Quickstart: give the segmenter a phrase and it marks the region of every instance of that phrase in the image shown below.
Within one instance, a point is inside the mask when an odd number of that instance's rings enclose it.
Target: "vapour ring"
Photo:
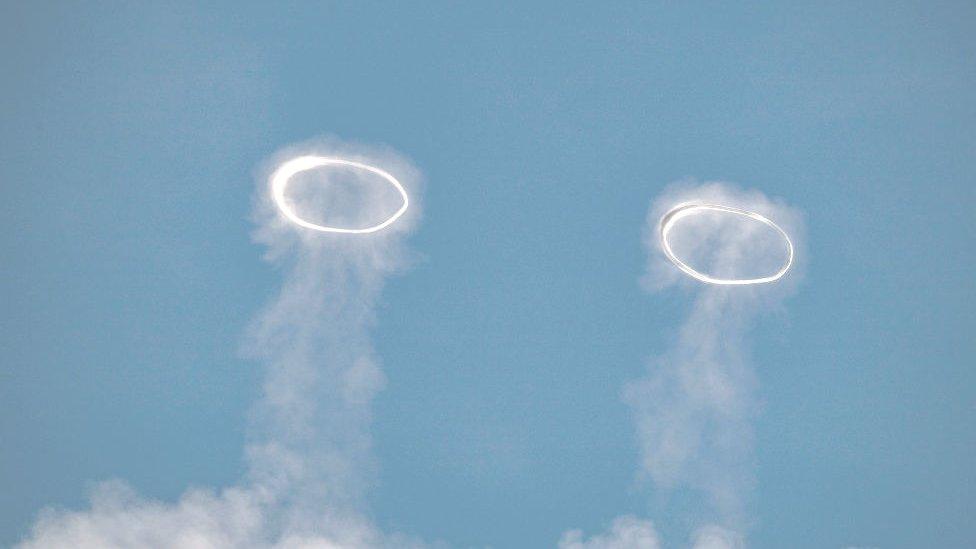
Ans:
[[[361,234],[372,233],[383,229],[393,223],[407,211],[409,203],[409,198],[402,184],[391,174],[379,168],[358,162],[342,159],[317,156],[302,156],[287,161],[280,165],[271,176],[271,188],[273,200],[283,215],[296,224],[306,228],[323,232],[351,234]],[[291,178],[299,173],[324,166],[343,166],[366,171],[381,177],[398,191],[402,198],[403,204],[396,212],[384,221],[376,225],[364,228],[347,228],[326,226],[312,223],[301,218],[293,211],[284,196],[286,188]]]
[[[769,219],[758,213],[722,205],[688,203],[679,205],[669,210],[660,220],[660,235],[662,248],[667,258],[682,271],[695,279],[705,283],[719,285],[747,285],[773,282],[781,278],[791,267],[794,256],[794,250],[791,240],[784,230]],[[743,216],[760,222],[776,230],[785,240],[787,248],[787,260],[777,272],[770,276],[748,279],[725,279],[715,278],[696,270],[682,261],[676,256],[671,248],[668,238],[669,233],[677,221],[685,217],[699,213],[704,210],[718,211]]]

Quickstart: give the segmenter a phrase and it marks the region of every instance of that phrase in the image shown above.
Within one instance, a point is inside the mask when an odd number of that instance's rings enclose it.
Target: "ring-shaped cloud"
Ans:
[[[358,162],[343,159],[317,156],[301,156],[287,161],[280,165],[271,176],[271,187],[273,199],[279,209],[289,220],[302,227],[323,232],[354,234],[363,234],[376,232],[385,228],[394,222],[405,213],[409,205],[409,198],[402,184],[391,174],[379,168]],[[291,178],[301,172],[326,166],[342,166],[366,171],[381,177],[398,191],[402,198],[403,204],[396,212],[384,221],[376,225],[364,228],[350,228],[334,227],[316,224],[300,218],[291,208],[284,196],[286,188]]]
[[[791,267],[794,255],[794,250],[792,242],[786,232],[772,221],[764,216],[755,212],[727,206],[712,204],[687,203],[676,206],[663,215],[660,222],[660,237],[663,250],[668,259],[686,274],[704,283],[719,285],[747,285],[773,282],[781,278]],[[691,267],[676,256],[671,248],[668,238],[670,232],[678,220],[703,211],[715,211],[742,216],[758,221],[776,230],[785,239],[787,250],[787,260],[776,273],[764,277],[744,279],[726,279],[716,278],[700,272]]]

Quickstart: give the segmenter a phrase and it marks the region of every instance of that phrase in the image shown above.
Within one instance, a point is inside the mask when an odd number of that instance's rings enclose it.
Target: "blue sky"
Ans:
[[[639,283],[646,259],[640,236],[648,206],[670,182],[687,178],[730,181],[786,201],[806,217],[806,277],[780,308],[762,314],[748,337],[763,409],[756,425],[752,547],[965,546],[976,536],[971,514],[976,484],[975,270],[976,130],[976,8],[967,2],[733,6],[723,4],[487,7],[426,3],[167,6],[5,4],[0,9],[0,252],[0,545],[25,537],[39,509],[49,505],[84,508],[91,482],[122,477],[145,496],[173,501],[189,486],[229,486],[241,478],[247,413],[258,396],[264,367],[239,352],[245,328],[282,283],[250,238],[252,193],[261,163],[283,147],[321,135],[392,147],[409,157],[424,175],[424,214],[408,245],[419,255],[412,269],[390,280],[379,303],[372,340],[388,381],[374,403],[373,435],[379,472],[368,506],[380,526],[456,546],[549,547],[570,527],[598,533],[618,514],[650,516],[663,532],[683,529],[679,518],[653,514],[654,487],[636,482],[638,455],[632,416],[620,393],[665,348],[691,307],[689,290],[644,293]]]

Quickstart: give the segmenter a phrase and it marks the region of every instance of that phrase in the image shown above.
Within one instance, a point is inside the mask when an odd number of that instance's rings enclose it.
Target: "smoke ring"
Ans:
[[[363,234],[376,232],[385,228],[394,222],[405,213],[409,205],[409,198],[402,184],[391,174],[379,168],[358,162],[343,159],[318,156],[300,156],[282,163],[271,176],[271,188],[273,200],[282,214],[297,225],[310,229],[325,232],[351,234]],[[299,173],[312,169],[332,165],[345,166],[369,172],[381,177],[398,191],[402,198],[403,204],[396,212],[384,221],[374,226],[356,229],[319,225],[300,218],[291,208],[284,196],[285,190],[291,178]]]
[[[674,207],[662,216],[660,223],[660,236],[662,249],[669,260],[685,273],[699,281],[710,284],[719,285],[749,285],[773,282],[779,279],[791,268],[794,256],[794,250],[792,242],[786,232],[771,220],[758,213],[733,207],[714,204],[685,203]],[[668,240],[669,233],[677,221],[685,217],[699,213],[704,210],[708,210],[734,214],[746,217],[762,223],[776,230],[783,238],[786,243],[788,255],[786,261],[778,271],[770,276],[748,279],[727,279],[715,278],[696,270],[679,259],[674,253]]]

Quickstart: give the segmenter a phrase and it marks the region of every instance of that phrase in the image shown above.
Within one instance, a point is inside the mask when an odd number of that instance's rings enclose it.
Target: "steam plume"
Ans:
[[[743,191],[725,183],[683,184],[672,186],[650,208],[644,233],[649,262],[642,283],[650,292],[678,286],[696,294],[691,310],[669,350],[649,363],[647,375],[625,386],[622,398],[632,408],[640,454],[639,477],[653,483],[658,501],[664,501],[658,512],[672,513],[667,497],[677,493],[696,502],[694,514],[677,521],[700,524],[690,533],[691,545],[697,549],[744,548],[746,532],[750,526],[749,501],[753,485],[753,421],[757,413],[757,379],[749,357],[748,332],[758,312],[778,307],[800,278],[801,263],[776,283],[751,286],[706,286],[683,275],[661,253],[658,226],[661,216],[676,204],[691,201],[724,205],[760,213],[773,220],[792,237],[798,259],[802,259],[803,222],[798,212],[755,191]],[[782,243],[757,224],[744,224],[732,216],[708,215],[687,219],[671,245],[697,264],[707,264],[709,272],[729,278],[754,276],[742,270],[767,268],[782,263]],[[640,548],[646,545],[619,542],[617,522],[609,535],[591,538],[588,545],[570,545],[566,547],[611,548]],[[643,526],[653,532],[648,522]]]
[[[256,240],[267,246],[266,258],[282,270],[284,281],[280,292],[254,321],[245,339],[245,352],[267,364],[262,396],[252,412],[245,456],[248,472],[238,485],[221,490],[190,489],[174,504],[144,499],[120,481],[105,482],[93,492],[90,510],[80,511],[45,509],[21,548],[195,548],[218,547],[300,548],[411,547],[419,542],[380,532],[368,517],[363,500],[375,474],[369,431],[372,399],[386,382],[369,339],[376,303],[387,277],[404,267],[408,258],[404,240],[419,219],[419,172],[405,159],[393,151],[346,144],[332,138],[292,148],[276,156],[259,177],[255,203]],[[269,199],[266,176],[281,160],[303,154],[336,156],[381,167],[394,175],[411,195],[411,207],[397,222],[379,232],[362,235],[323,234],[297,228],[282,218]],[[340,222],[386,218],[400,206],[400,197],[373,185],[363,173],[323,171],[296,192],[308,211],[319,213],[319,207],[352,202],[348,182],[361,186],[357,211],[324,211]]]

